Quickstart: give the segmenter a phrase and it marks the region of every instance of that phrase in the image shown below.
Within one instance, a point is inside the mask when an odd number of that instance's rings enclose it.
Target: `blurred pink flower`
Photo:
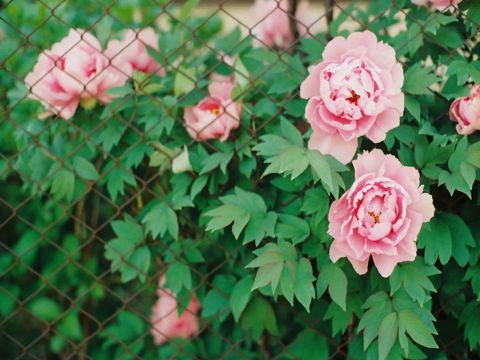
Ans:
[[[371,255],[380,274],[384,277],[388,277],[399,262],[412,261],[416,258],[416,240],[423,223],[429,221],[434,215],[434,208],[431,195],[424,193],[419,181],[419,173],[415,168],[403,166],[398,159],[391,155],[386,155],[380,150],[376,149],[370,152],[363,152],[353,163],[355,170],[355,181],[351,188],[337,201],[332,204],[329,214],[329,233],[334,239],[330,249],[330,258],[334,262],[343,257],[347,257],[358,274],[367,273],[369,259]]]
[[[129,76],[131,76],[134,70],[146,73],[156,73],[161,76],[165,75],[165,71],[162,66],[158,64],[155,60],[149,53],[147,46],[159,52],[159,39],[153,28],[149,27],[144,29],[134,30],[127,30],[123,40],[113,40],[109,41],[105,53],[113,65]]]
[[[284,49],[289,47],[295,39],[291,29],[289,11],[290,4],[289,0],[256,0],[253,7],[253,17],[255,20],[255,26],[253,30],[254,40],[254,45],[258,47],[263,46],[273,47],[274,46]],[[308,1],[301,1],[298,6],[296,15],[297,23],[297,29],[302,36],[308,32],[305,26],[309,26],[313,22],[309,20],[308,11]]]
[[[186,309],[185,308],[181,316],[178,315],[178,302],[176,297],[170,290],[163,288],[161,279],[159,286],[158,294],[159,298],[153,307],[151,321],[151,331],[155,345],[160,345],[174,338],[183,338],[187,339],[197,336],[199,331],[199,320],[198,313],[200,309],[200,304],[194,294]]]
[[[413,3],[417,5],[425,5],[429,3],[433,4],[437,9],[442,11],[452,6],[455,6],[462,2],[462,0],[412,0],[412,4]]]
[[[404,110],[404,95],[401,90],[403,83],[403,68],[396,60],[395,50],[387,44],[379,41],[371,31],[352,33],[348,38],[336,37],[328,43],[323,53],[323,62],[310,68],[310,73],[301,86],[300,97],[309,100],[304,114],[314,130],[309,143],[309,148],[331,155],[344,163],[350,162],[356,153],[358,138],[365,135],[372,141],[376,143],[383,141],[388,131],[398,126]]]
[[[67,120],[73,116],[81,100],[92,106],[92,102],[98,100],[104,103],[109,102],[113,96],[106,94],[106,91],[112,88],[122,86],[128,78],[112,68],[107,57],[103,54],[99,41],[91,34],[80,29],[71,29],[68,35],[59,42],[54,44],[51,49],[41,53],[31,73],[26,76],[25,83],[30,89],[30,97],[40,101],[49,112],[58,115]]]
[[[201,141],[212,139],[219,139],[223,142],[230,136],[230,132],[239,127],[242,108],[241,104],[233,102],[231,96],[234,85],[234,80],[229,77],[218,75],[213,75],[208,89],[210,94],[194,107],[186,107],[184,113],[184,117],[186,128],[191,137],[196,140]]]
[[[480,129],[480,85],[474,85],[471,90],[469,96],[464,97],[457,99],[451,104],[449,114],[451,120],[457,123],[456,128],[458,133],[461,134],[468,135]]]

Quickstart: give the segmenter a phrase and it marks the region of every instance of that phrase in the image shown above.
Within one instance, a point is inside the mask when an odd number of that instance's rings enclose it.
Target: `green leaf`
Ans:
[[[476,242],[470,230],[463,220],[459,217],[451,213],[446,212],[439,215],[440,221],[443,221],[449,227],[449,232],[452,236],[452,256],[461,267],[465,267],[470,259],[470,255],[469,248],[473,248],[476,246]]]
[[[248,268],[258,268],[252,290],[271,285],[272,291],[275,295],[279,284],[283,294],[292,305],[294,295],[305,308],[308,313],[311,301],[315,296],[315,290],[313,284],[314,278],[311,264],[305,257],[297,260],[298,256],[296,249],[292,244],[285,242],[279,242],[278,244],[270,243],[259,249],[253,252],[258,257],[245,266]]]
[[[480,345],[480,318],[478,315],[480,312],[480,301],[470,301],[463,310],[459,320],[460,325],[465,325],[464,336],[468,340],[469,346],[472,351]]]
[[[403,309],[398,312],[398,320],[401,327],[405,329],[408,335],[417,343],[425,347],[430,348],[439,348],[429,330],[421,319],[415,313],[408,309]]]
[[[405,98],[405,106],[408,111],[416,120],[420,122],[421,120],[421,107],[420,103],[416,98],[412,96],[406,95]]]
[[[409,27],[408,34],[408,47],[410,55],[413,56],[418,50],[422,44],[423,40],[423,34],[419,25],[415,23],[411,23]]]
[[[111,261],[111,271],[120,271],[122,282],[127,282],[139,277],[140,281],[145,282],[151,259],[150,249],[146,246],[137,246],[144,241],[144,236],[142,227],[130,216],[126,215],[125,220],[112,222],[112,228],[117,237],[106,244],[105,249],[105,257]]]
[[[180,66],[176,72],[174,89],[174,93],[177,97],[181,95],[186,94],[193,90],[196,85],[196,76],[194,68],[187,68]]]
[[[307,215],[311,215],[315,213],[319,215],[320,219],[324,217],[328,213],[330,205],[330,201],[325,191],[319,187],[309,189],[305,192],[305,196],[302,204],[301,211]]]
[[[249,75],[248,71],[243,63],[240,59],[238,57],[234,65],[234,75],[236,83],[243,89],[247,86],[249,85]]]
[[[177,294],[184,288],[189,291],[192,289],[192,280],[191,271],[189,267],[185,264],[179,261],[175,261],[168,267],[166,275],[167,280],[165,286],[170,289],[176,294]]]
[[[248,304],[250,300],[251,296],[251,291],[253,284],[253,276],[249,275],[239,281],[235,286],[231,294],[230,300],[229,304],[233,315],[236,322],[238,322],[242,313]]]
[[[179,18],[181,22],[185,22],[189,19],[190,15],[194,9],[198,6],[199,2],[199,0],[190,0],[186,1],[181,10]]]
[[[310,312],[310,306],[311,302],[315,297],[315,289],[313,285],[313,282],[315,279],[310,261],[305,258],[301,258],[297,264],[296,269],[296,277],[294,290],[295,296],[299,302],[303,305],[307,312]]]
[[[78,311],[73,310],[68,313],[58,325],[57,330],[61,334],[66,337],[73,340],[81,340],[83,335],[82,331],[82,327],[80,323],[79,315]]]
[[[293,355],[294,359],[305,360],[325,360],[329,359],[329,349],[328,344],[326,338],[322,336],[318,336],[318,334],[310,329],[306,329],[299,333],[292,343],[288,347],[288,354]]]
[[[270,303],[262,297],[254,297],[247,307],[242,315],[240,323],[242,328],[247,332],[251,332],[254,339],[258,341],[264,330],[267,330],[270,334],[275,335],[279,334],[275,313]]]
[[[480,264],[475,265],[477,266],[469,266],[467,270],[464,279],[466,281],[470,280],[472,289],[477,298],[477,300],[480,300]]]
[[[437,75],[431,72],[431,67],[422,67],[420,63],[418,63],[408,68],[405,74],[405,79],[403,88],[405,92],[410,94],[417,95],[423,95],[430,94],[429,86],[433,84],[438,81]]]
[[[227,153],[218,152],[211,155],[205,159],[202,163],[202,168],[199,175],[203,175],[219,167],[224,174],[226,174],[226,168],[233,156],[233,152]]]
[[[385,292],[381,291],[370,296],[365,302],[363,307],[368,309],[361,318],[358,327],[358,331],[364,330],[364,350],[366,350],[371,343],[378,335],[381,324],[385,318],[393,311],[392,302],[388,295]]]
[[[308,150],[304,148],[303,142],[296,129],[292,129],[293,125],[283,122],[282,128],[285,133],[289,133],[288,138],[275,135],[265,135],[261,137],[262,142],[255,146],[254,149],[260,155],[266,158],[265,162],[269,164],[262,176],[266,176],[270,174],[282,174],[289,177],[293,180],[303,174],[310,166],[313,177],[315,181],[321,180],[326,190],[338,198],[339,187],[345,188],[342,177],[337,173],[348,169],[330,156],[326,156],[315,150]]]
[[[75,156],[73,160],[73,165],[74,169],[78,174],[78,175],[87,180],[97,180],[100,176],[94,165],[91,162],[84,158],[79,156]]]
[[[464,38],[458,31],[455,26],[442,26],[438,28],[437,35],[438,39],[441,39],[441,43],[442,47],[446,48],[455,49],[462,46],[464,42]]]
[[[133,254],[129,256],[125,268],[122,273],[122,282],[127,282],[136,278],[138,276],[141,282],[145,282],[149,267],[150,267],[151,257],[150,251],[147,246],[143,246],[136,249]]]
[[[319,297],[328,289],[329,294],[332,300],[341,307],[343,311],[346,311],[346,298],[348,282],[347,278],[342,269],[336,265],[331,263],[327,263],[320,269],[320,273],[317,280],[317,296]]]
[[[37,297],[32,300],[28,306],[31,312],[40,318],[48,322],[55,320],[62,314],[62,310],[60,306],[54,300],[44,297]]]
[[[433,12],[424,23],[425,29],[428,32],[434,35],[438,34],[437,33],[437,30],[442,26],[447,25],[454,22],[456,22],[459,20],[454,16],[448,15],[437,12]]]
[[[450,194],[453,195],[455,191],[459,191],[464,193],[471,199],[471,189],[464,176],[461,171],[457,169],[453,173],[443,170],[438,177],[439,185],[445,185]]]
[[[465,160],[469,163],[478,168],[480,168],[480,141],[475,143],[467,148],[465,156]]]
[[[125,191],[125,184],[128,184],[132,186],[136,185],[136,181],[132,171],[122,168],[115,166],[108,174],[106,177],[107,179],[107,189],[110,196],[113,201],[115,201],[118,195],[124,195]]]
[[[429,292],[437,292],[433,284],[427,276],[437,275],[441,272],[434,267],[423,264],[423,259],[419,259],[414,262],[407,262],[398,264],[391,276],[389,277],[391,291],[390,294],[393,295],[400,289],[404,289],[410,297],[421,305],[422,307],[429,298]]]
[[[196,197],[202,190],[206,185],[208,181],[208,176],[204,175],[202,175],[195,179],[196,180],[192,183],[190,195],[192,202]]]
[[[293,215],[279,214],[279,222],[276,227],[276,236],[281,239],[291,239],[294,245],[298,244],[306,240],[310,234],[310,228],[308,223],[304,220]]]
[[[202,302],[202,310],[201,317],[205,319],[213,316],[218,315],[222,317],[229,313],[225,311],[229,305],[229,300],[225,294],[221,293],[216,289],[211,289],[206,295]]]
[[[179,233],[179,229],[178,220],[176,213],[165,203],[161,202],[145,214],[142,223],[146,226],[146,230],[151,233],[152,237],[155,239],[159,236],[163,238],[166,234],[168,232],[173,239],[178,240]]]
[[[285,173],[290,176],[292,180],[296,178],[302,174],[308,167],[309,163],[305,150],[301,147],[291,145],[285,148],[278,154],[274,156],[267,159],[265,163],[269,164],[266,169],[262,176],[266,176],[270,174],[274,174],[276,173],[281,174]]]
[[[432,265],[437,261],[438,257],[442,265],[445,265],[449,260],[452,255],[452,249],[453,245],[450,230],[447,224],[443,222],[439,217],[433,217],[428,224],[424,225],[419,235],[418,246],[420,249],[425,248],[425,260],[427,264]]]
[[[378,339],[378,352],[379,360],[385,360],[396,341],[398,332],[398,324],[397,313],[393,312],[384,318],[380,325]]]
[[[329,163],[325,156],[318,151],[310,150],[307,155],[309,162],[312,166],[312,168],[316,175],[320,178],[322,182],[326,187],[326,188],[330,190],[334,188],[333,179],[331,172],[330,164]]]
[[[118,238],[124,239],[133,244],[138,244],[144,240],[144,236],[142,227],[130,216],[126,215],[124,220],[117,220],[112,222],[112,227],[114,232]]]
[[[284,254],[278,244],[270,243],[261,248],[253,252],[258,257],[245,266],[248,268],[258,268],[254,283],[251,290],[254,290],[266,286],[270,284],[273,293],[275,293],[277,287],[282,273],[284,262],[286,260]]]
[[[276,214],[272,213],[267,213],[267,207],[262,197],[257,194],[245,191],[239,188],[235,188],[234,194],[224,196],[220,198],[222,205],[205,213],[205,215],[212,218],[207,224],[206,231],[217,231],[233,224],[232,229],[234,236],[238,239],[241,233],[245,230],[244,243],[255,240],[257,244],[266,236],[274,236],[276,219]]]
[[[65,199],[68,203],[72,200],[74,192],[75,184],[75,178],[74,173],[70,171],[65,169],[60,169],[55,175],[51,187],[51,192],[55,200],[59,201]]]
[[[304,144],[302,135],[300,131],[295,127],[293,123],[282,116],[280,119],[280,129],[282,134],[291,144],[296,145],[302,148]]]

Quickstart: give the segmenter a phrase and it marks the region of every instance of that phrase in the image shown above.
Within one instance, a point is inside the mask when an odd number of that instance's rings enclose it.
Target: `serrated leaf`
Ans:
[[[368,309],[361,318],[358,327],[358,332],[364,330],[364,350],[366,350],[371,343],[378,335],[381,324],[384,318],[390,314],[393,310],[391,300],[385,292],[381,291],[369,297],[366,301],[363,307]]]
[[[443,222],[440,218],[435,217],[426,225],[424,225],[419,235],[418,246],[425,249],[425,260],[427,264],[433,265],[439,258],[442,265],[445,265],[449,260],[452,254],[452,240],[450,230],[447,224]]]
[[[408,335],[417,343],[428,348],[439,348],[435,341],[430,331],[419,317],[415,313],[408,309],[403,309],[398,312],[398,320],[400,324],[404,327]]]
[[[176,294],[177,294],[184,288],[189,291],[192,287],[192,277],[190,268],[182,262],[177,261],[169,265],[166,275],[166,282],[165,286],[170,289]]]
[[[304,220],[293,215],[279,214],[279,222],[276,227],[276,236],[281,239],[290,239],[294,245],[298,244],[306,240],[310,234],[310,228],[308,223]]]
[[[431,68],[427,67],[422,67],[420,63],[417,63],[409,68],[405,73],[404,90],[407,93],[415,95],[424,95],[430,93],[429,87],[433,84],[439,80],[436,74],[432,73]]]
[[[147,230],[151,233],[153,238],[155,239],[159,236],[164,237],[167,232],[171,235],[173,239],[178,240],[179,230],[178,219],[176,214],[167,204],[162,202],[154,207],[147,213],[145,215],[142,221],[143,224],[145,224]]]
[[[303,305],[307,312],[310,312],[310,306],[311,302],[315,297],[315,289],[313,285],[314,278],[311,264],[306,258],[302,258],[297,264],[296,269],[296,277],[294,290],[295,296],[299,302]]]
[[[94,165],[91,162],[84,158],[79,156],[75,156],[73,160],[73,165],[74,169],[78,174],[78,175],[87,180],[97,180],[100,176]]]
[[[75,177],[72,172],[65,169],[62,169],[55,174],[54,179],[51,186],[51,192],[56,201],[65,200],[69,202],[72,200],[74,192],[75,186]]]
[[[270,303],[262,297],[255,297],[248,305],[242,315],[240,323],[242,328],[246,331],[251,332],[254,339],[258,340],[265,329],[272,335],[277,335],[279,331],[278,330],[275,313]]]
[[[380,325],[378,339],[378,352],[379,360],[385,360],[396,341],[398,332],[398,324],[397,313],[393,312],[384,318]]]
[[[236,284],[232,291],[229,303],[232,313],[236,322],[238,322],[242,313],[248,304],[250,300],[251,296],[251,291],[253,284],[254,277],[250,275],[247,275]]]
[[[346,276],[341,268],[334,264],[326,264],[320,269],[320,273],[317,280],[317,293],[319,297],[328,289],[329,294],[332,300],[340,306],[342,310],[346,311],[346,298],[348,281]]]
[[[469,228],[461,218],[451,213],[446,212],[439,215],[440,219],[448,226],[450,234],[452,235],[452,255],[458,264],[462,267],[466,266],[470,258],[469,248],[472,248],[476,246],[476,242]]]

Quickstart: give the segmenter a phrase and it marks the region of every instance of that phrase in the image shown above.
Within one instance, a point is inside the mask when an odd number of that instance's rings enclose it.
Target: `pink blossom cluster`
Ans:
[[[163,74],[164,70],[148,53],[147,46],[158,51],[158,36],[151,27],[137,31],[127,30],[123,40],[111,40],[104,52],[96,36],[81,29],[71,29],[66,37],[54,44],[52,48],[41,53],[32,71],[25,77],[25,82],[29,89],[31,98],[39,100],[46,109],[48,114],[57,115],[67,120],[73,117],[80,103],[90,107],[94,102],[109,103],[113,96],[107,93],[109,89],[122,86],[132,75],[134,71]]]

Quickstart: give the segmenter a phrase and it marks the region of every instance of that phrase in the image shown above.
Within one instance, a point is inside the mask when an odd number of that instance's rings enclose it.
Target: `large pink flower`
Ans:
[[[283,49],[287,48],[292,44],[294,37],[291,28],[289,12],[290,1],[286,0],[256,0],[253,7],[253,17],[255,21],[255,26],[253,29],[253,34],[255,37],[254,46],[275,46]],[[302,1],[298,6],[296,15],[297,23],[297,28],[301,36],[306,34],[307,30],[306,26],[308,26],[313,22],[309,19],[308,10],[308,1]]]
[[[370,152],[365,152],[356,159],[353,163],[355,170],[355,181],[351,188],[337,201],[332,204],[329,214],[329,233],[334,239],[330,249],[330,258],[334,262],[343,257],[347,257],[358,274],[363,274],[367,272],[370,255],[382,277],[388,277],[399,262],[412,261],[416,258],[416,240],[423,223],[429,221],[435,213],[431,195],[423,192],[423,187],[419,182],[419,173],[415,168],[403,166],[398,159],[391,155],[386,155],[381,151],[376,149]]]
[[[413,3],[417,5],[425,5],[429,3],[429,2],[434,5],[437,9],[442,11],[452,6],[455,6],[462,2],[462,0],[412,0],[412,4]]]
[[[185,125],[188,132],[193,139],[200,141],[212,139],[220,139],[220,141],[225,141],[230,136],[230,132],[240,126],[240,117],[242,108],[241,104],[233,102],[231,95],[234,86],[234,82],[231,78],[222,76],[214,75],[208,88],[210,94],[194,107],[189,107],[185,108],[184,115]]]
[[[111,101],[111,96],[105,92],[109,89],[123,85],[128,78],[109,65],[109,59],[103,54],[99,41],[91,34],[80,29],[71,29],[68,35],[49,50],[43,52],[39,57],[33,71],[26,76],[25,82],[30,89],[30,97],[39,100],[51,113],[56,114],[65,119],[70,119],[74,114],[79,104],[82,99],[89,100],[95,99],[105,103]]]
[[[323,53],[323,61],[310,69],[310,73],[301,86],[301,97],[308,100],[305,115],[312,127],[313,133],[309,143],[309,148],[316,149],[325,154],[330,154],[343,163],[349,163],[355,154],[359,137],[365,135],[375,143],[383,141],[388,131],[398,126],[400,118],[404,110],[404,96],[401,90],[403,83],[403,68],[396,60],[394,49],[388,45],[378,41],[372,32],[366,31],[351,34],[348,38],[336,37],[328,43]]]
[[[458,133],[461,134],[468,135],[480,129],[480,85],[474,85],[471,90],[469,96],[457,99],[451,104],[449,113],[451,121],[457,122],[456,128]]]
[[[170,290],[163,288],[161,279],[157,293],[159,297],[153,308],[151,320],[151,331],[155,345],[160,345],[174,338],[183,338],[187,339],[198,335],[199,331],[199,320],[198,313],[200,309],[200,304],[194,294],[186,310],[185,308],[181,316],[178,315],[178,303],[176,297]]]
[[[134,70],[146,73],[156,73],[163,76],[165,72],[162,66],[158,64],[155,60],[149,53],[147,46],[159,52],[159,39],[153,28],[149,27],[144,29],[136,30],[127,30],[123,40],[111,40],[108,44],[105,54],[111,59],[112,64],[126,74],[131,76]]]

